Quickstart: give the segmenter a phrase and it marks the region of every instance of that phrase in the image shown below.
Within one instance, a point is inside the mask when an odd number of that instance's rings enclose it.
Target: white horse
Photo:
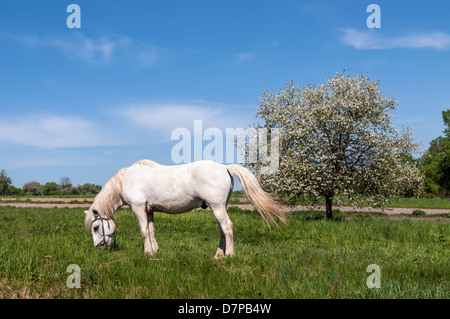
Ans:
[[[210,161],[200,161],[187,164],[171,166],[165,166],[149,160],[142,160],[126,168],[122,168],[107,182],[100,193],[96,196],[90,209],[86,211],[85,222],[86,229],[91,230],[94,246],[111,245],[113,235],[116,228],[112,219],[115,211],[124,205],[129,205],[137,218],[144,245],[144,253],[151,255],[155,254],[159,248],[155,238],[153,215],[154,211],[172,214],[184,213],[200,207],[204,209],[208,207],[212,210],[219,226],[220,236],[219,246],[215,256],[217,258],[235,254],[233,239],[233,225],[227,213],[227,204],[234,185],[232,175],[237,177],[246,195],[266,222],[276,224],[275,217],[286,223],[286,216],[285,209],[261,189],[255,176],[247,169],[239,165],[233,164],[227,166]]]

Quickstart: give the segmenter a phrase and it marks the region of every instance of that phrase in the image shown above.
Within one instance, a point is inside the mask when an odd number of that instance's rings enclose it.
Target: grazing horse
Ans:
[[[266,222],[276,224],[276,217],[286,224],[286,210],[262,190],[256,178],[248,169],[236,164],[224,165],[210,161],[200,161],[187,164],[171,166],[165,166],[149,160],[142,160],[126,168],[122,168],[107,182],[101,191],[95,198],[93,203],[89,210],[85,211],[85,228],[91,231],[95,246],[110,246],[116,228],[113,219],[113,213],[123,205],[129,205],[137,218],[144,245],[144,253],[151,255],[155,254],[159,248],[155,238],[153,212],[160,212],[175,214],[187,212],[197,208],[210,208],[215,216],[219,226],[220,240],[215,259],[235,254],[233,239],[233,225],[227,213],[227,204],[234,186],[233,176],[237,177],[246,195]]]

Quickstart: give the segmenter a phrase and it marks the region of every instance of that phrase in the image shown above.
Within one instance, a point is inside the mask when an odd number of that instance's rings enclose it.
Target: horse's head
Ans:
[[[85,211],[86,216],[85,219],[85,227],[91,231],[93,240],[94,246],[99,246],[102,248],[106,245],[111,247],[113,237],[116,227],[115,222],[110,218],[101,217],[97,210],[90,210]]]

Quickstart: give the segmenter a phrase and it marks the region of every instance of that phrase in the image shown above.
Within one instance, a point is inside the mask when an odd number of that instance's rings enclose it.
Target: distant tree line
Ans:
[[[82,184],[84,185],[73,186],[69,177],[61,177],[59,183],[53,182],[48,182],[44,184],[35,181],[31,181],[24,184],[22,188],[17,188],[12,185],[12,181],[3,168],[0,172],[0,195],[4,196],[6,195],[43,196],[66,195],[94,195],[100,192],[102,186],[88,183]]]

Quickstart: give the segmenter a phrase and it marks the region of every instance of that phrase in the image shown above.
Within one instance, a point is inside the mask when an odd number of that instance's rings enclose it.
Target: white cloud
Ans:
[[[209,120],[221,110],[202,107],[195,105],[183,104],[158,104],[156,105],[146,105],[129,107],[124,113],[127,118],[140,125],[146,127],[159,130],[170,129],[178,127],[183,127],[190,126],[195,119]]]
[[[26,46],[31,47],[40,47],[57,49],[65,56],[71,59],[78,60],[87,63],[101,65],[108,65],[118,61],[127,61],[133,64],[138,63],[139,67],[146,68],[154,66],[156,62],[158,52],[156,47],[146,45],[145,43],[134,41],[128,37],[119,35],[107,36],[102,36],[98,38],[89,38],[78,32],[73,32],[70,37],[42,37],[26,35],[10,34],[9,37]]]
[[[439,32],[419,33],[415,33],[399,36],[393,36],[391,37],[383,35],[381,30],[374,30],[360,31],[349,28],[341,30],[341,41],[345,44],[353,47],[357,49],[382,49],[405,48],[431,48],[439,50],[445,50],[450,49],[450,34]]]
[[[193,130],[195,120],[202,120],[203,130],[212,127],[225,131],[226,127],[247,129],[253,116],[253,109],[246,106],[227,105],[199,100],[192,102],[169,102],[134,104],[120,107],[98,119],[86,119],[80,116],[63,115],[26,115],[22,117],[2,116],[0,113],[0,141],[19,145],[30,146],[46,149],[131,145],[153,142],[151,140],[142,141],[142,136],[150,136],[161,142],[170,139],[171,133],[175,128],[182,127]]]
[[[112,60],[113,52],[120,48],[127,46],[131,41],[125,37],[117,37],[110,38],[104,36],[98,39],[91,39],[86,37],[79,33],[75,33],[70,42],[65,39],[61,39],[43,40],[43,44],[51,47],[55,47],[61,50],[64,54],[70,58],[80,59],[87,62],[95,64],[109,64]]]
[[[33,146],[47,149],[65,147],[86,147],[110,145],[116,145],[120,143],[119,141],[107,136],[95,123],[87,121],[79,117],[65,116],[67,117],[55,116],[39,116],[37,117],[30,116],[21,118],[0,119],[0,140],[11,142],[23,145]]]
[[[269,45],[270,47],[275,48],[279,47],[280,43],[280,42],[275,40],[275,41],[270,42]]]
[[[237,59],[240,61],[245,61],[250,60],[253,56],[254,55],[248,52],[243,52],[245,53],[236,54]]]
[[[140,51],[137,55],[139,61],[142,66],[142,67],[146,68],[151,67],[155,65],[157,60],[157,51],[155,47],[152,47],[152,48]]]
[[[215,127],[223,130],[228,127],[240,127],[247,128],[250,123],[241,112],[235,112],[241,107],[235,106],[229,106],[213,102],[199,101],[193,102],[174,102],[148,103],[128,106],[121,109],[117,115],[126,119],[133,125],[137,125],[164,134],[169,138],[172,130],[179,127],[184,127],[192,130],[195,120],[202,120],[203,128]]]

